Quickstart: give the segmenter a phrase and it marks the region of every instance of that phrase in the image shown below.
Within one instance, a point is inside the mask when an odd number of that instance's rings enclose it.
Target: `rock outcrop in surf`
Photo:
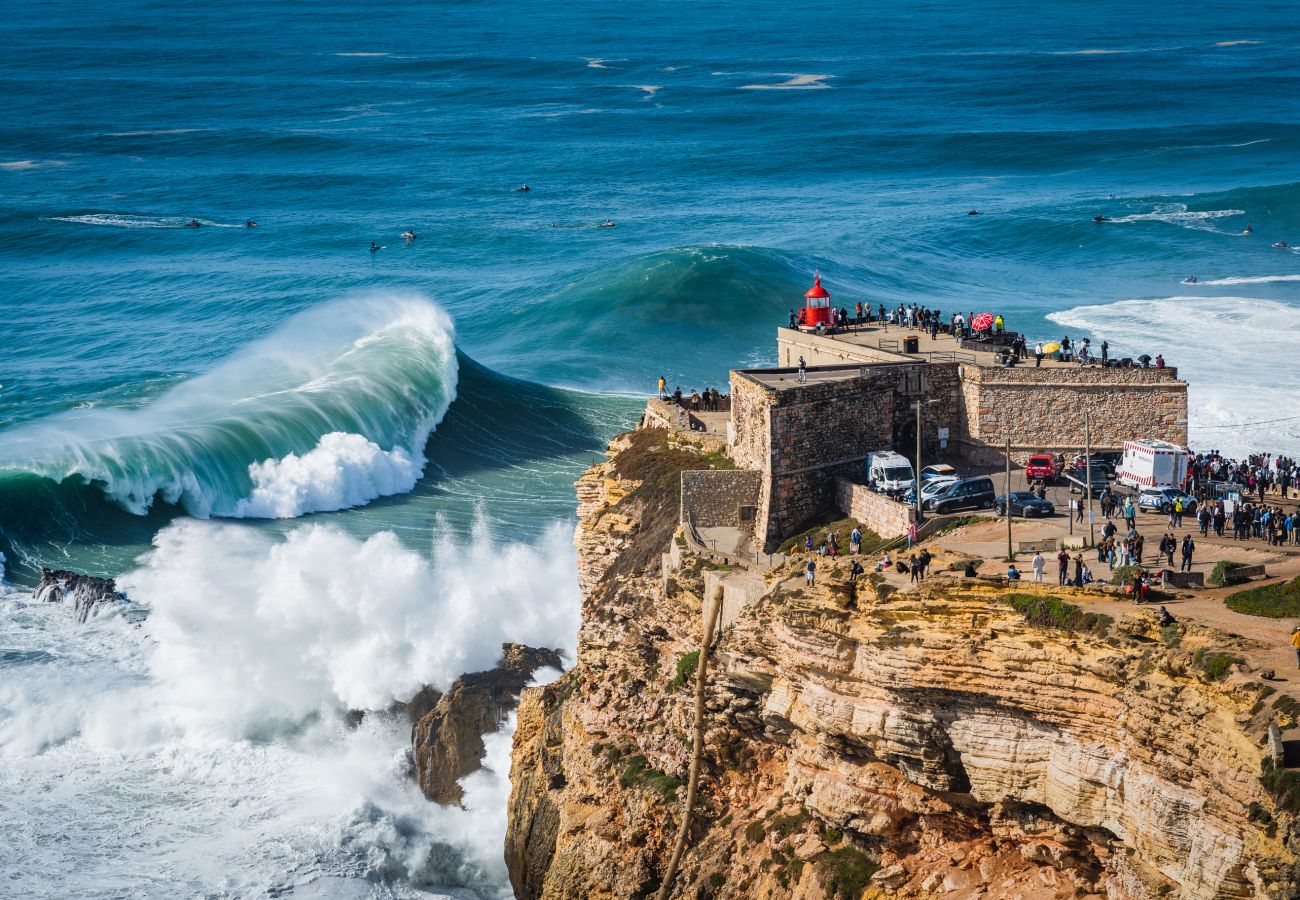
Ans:
[[[83,624],[106,604],[127,602],[126,595],[117,590],[114,579],[91,576],[65,570],[55,570],[42,567],[40,582],[34,591],[34,599],[39,602],[72,602],[74,614],[78,623]]]
[[[503,645],[501,662],[491,670],[463,675],[454,682],[444,695],[427,688],[407,703],[413,721],[412,738],[414,760],[419,785],[427,798],[442,805],[459,804],[464,796],[459,780],[479,768],[485,752],[483,735],[496,731],[509,713],[517,706],[520,694],[538,669],[547,667],[561,669],[562,661],[558,651],[508,643]]]

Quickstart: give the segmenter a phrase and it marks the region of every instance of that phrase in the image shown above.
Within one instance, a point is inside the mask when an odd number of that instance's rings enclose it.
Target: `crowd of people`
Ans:
[[[666,380],[662,375],[658,381],[659,399],[672,402],[684,409],[694,413],[723,411],[729,408],[725,404],[729,398],[711,386],[705,388],[702,392],[696,389],[692,389],[689,394],[684,393],[681,386],[677,386],[672,393],[668,393]]]

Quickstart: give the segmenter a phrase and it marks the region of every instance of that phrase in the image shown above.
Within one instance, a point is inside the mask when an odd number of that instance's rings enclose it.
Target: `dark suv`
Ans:
[[[937,514],[944,514],[965,509],[992,509],[997,499],[993,483],[990,477],[975,477],[956,481],[943,493],[930,500],[930,509]]]

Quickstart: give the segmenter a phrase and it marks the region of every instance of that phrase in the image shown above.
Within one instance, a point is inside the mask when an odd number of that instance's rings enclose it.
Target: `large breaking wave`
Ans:
[[[159,501],[196,516],[287,517],[362,504],[380,496],[409,491],[424,469],[423,446],[455,397],[458,369],[451,320],[437,305],[415,294],[385,294],[336,300],[296,315],[271,334],[244,347],[214,369],[177,386],[140,408],[75,410],[9,431],[0,450],[0,476],[11,490],[34,477],[50,484],[92,487],[129,512],[144,516]]]

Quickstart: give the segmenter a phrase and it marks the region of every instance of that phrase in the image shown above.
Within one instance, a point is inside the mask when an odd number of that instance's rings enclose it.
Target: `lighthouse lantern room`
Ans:
[[[814,284],[805,294],[805,307],[800,311],[799,320],[799,326],[806,328],[814,328],[819,325],[829,326],[831,322],[830,294],[821,286],[819,272],[814,277]]]

